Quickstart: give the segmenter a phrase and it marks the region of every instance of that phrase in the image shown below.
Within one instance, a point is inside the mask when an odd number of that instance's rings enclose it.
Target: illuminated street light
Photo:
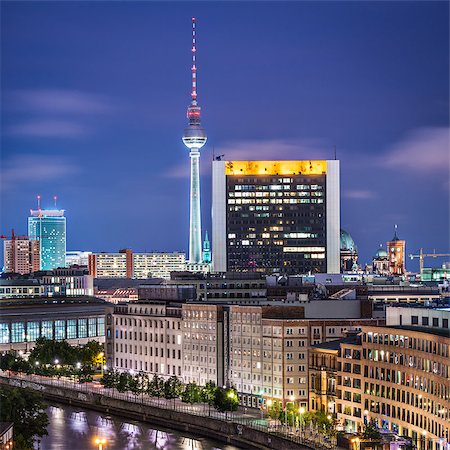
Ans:
[[[105,445],[107,441],[105,438],[96,438],[94,443],[98,445],[98,450],[103,450],[103,445]]]
[[[38,366],[39,366],[40,362],[39,364],[39,361],[35,361],[35,365]]]
[[[57,359],[55,359],[54,362],[55,365],[59,364],[59,360]]]
[[[76,363],[76,368],[79,369],[81,368],[81,363],[79,362]]]

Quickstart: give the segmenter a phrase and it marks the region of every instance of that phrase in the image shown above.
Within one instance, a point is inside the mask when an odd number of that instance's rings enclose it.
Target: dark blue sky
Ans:
[[[1,232],[26,233],[26,219],[38,193],[43,197],[42,206],[51,205],[54,193],[59,196],[59,206],[68,212],[68,250],[114,251],[127,246],[137,251],[185,250],[188,246],[189,156],[180,139],[186,124],[185,113],[189,101],[191,16],[198,19],[198,95],[209,140],[201,155],[203,227],[210,229],[210,164],[213,149],[227,159],[292,159],[332,158],[334,144],[341,163],[341,223],[359,245],[361,261],[368,262],[379,245],[392,237],[395,222],[399,227],[399,236],[407,240],[407,253],[423,249],[449,252],[449,6],[447,2],[196,2],[5,2],[1,3],[2,208]]]

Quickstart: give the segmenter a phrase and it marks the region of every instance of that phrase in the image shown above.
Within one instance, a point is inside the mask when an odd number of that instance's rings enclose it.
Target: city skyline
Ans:
[[[164,4],[40,4],[2,3],[2,97],[2,233],[14,228],[21,235],[26,229],[26,214],[41,193],[44,209],[57,192],[60,206],[66,210],[68,250],[115,251],[126,246],[135,250],[188,251],[189,223],[189,173],[180,131],[184,126],[189,87],[190,53],[187,48],[191,17],[196,16],[202,31],[199,85],[209,139],[201,161],[203,230],[211,230],[211,164],[213,152],[228,159],[333,159],[335,145],[341,164],[341,225],[352,235],[360,251],[360,263],[368,263],[379,246],[392,238],[397,223],[399,237],[406,240],[406,253],[416,253],[420,247],[447,252],[448,246],[448,75],[448,3],[290,4],[178,4],[176,9]],[[417,261],[407,261],[407,269],[418,267]]]

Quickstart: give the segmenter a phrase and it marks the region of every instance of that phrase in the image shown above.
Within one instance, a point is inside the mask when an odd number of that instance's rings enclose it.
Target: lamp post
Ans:
[[[305,413],[305,409],[304,407],[300,407],[299,410],[299,418],[301,430],[303,433],[303,414]]]
[[[294,415],[295,409],[295,396],[291,395],[290,397],[290,401],[293,403],[292,410],[292,430],[294,427],[294,419],[295,413]]]
[[[105,438],[96,438],[94,443],[98,445],[98,450],[103,450],[103,445],[107,444],[105,443],[107,442]]]

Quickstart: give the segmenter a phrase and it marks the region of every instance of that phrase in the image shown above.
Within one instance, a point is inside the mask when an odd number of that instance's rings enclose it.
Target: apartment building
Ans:
[[[199,385],[204,385],[209,381],[214,381],[217,385],[221,386],[225,384],[225,352],[227,347],[225,344],[227,332],[227,325],[224,321],[224,307],[219,305],[204,305],[203,304],[183,304],[182,309],[183,353],[183,379],[185,383],[195,382]]]
[[[109,329],[106,339],[106,354],[108,367],[123,371],[140,371],[157,374],[161,376],[170,376],[175,375],[181,377],[183,364],[182,353],[183,348],[182,313],[180,306],[171,306],[164,303],[148,302],[142,302],[138,301],[125,304],[117,304],[107,315],[107,324]]]

